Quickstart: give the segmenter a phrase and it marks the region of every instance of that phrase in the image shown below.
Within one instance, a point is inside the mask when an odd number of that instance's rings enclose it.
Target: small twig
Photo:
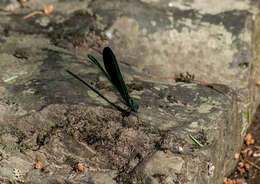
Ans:
[[[189,134],[189,137],[197,144],[201,147],[205,146],[199,142],[196,138]]]
[[[27,19],[28,18],[38,14],[43,14],[47,15],[51,14],[53,10],[53,6],[51,5],[47,5],[49,6],[46,6],[41,10],[33,12],[23,17],[23,19]]]
[[[234,92],[229,89],[227,90],[223,88],[206,82],[198,80],[192,79],[188,79],[192,82],[193,82],[203,85],[211,87],[214,89],[224,92],[231,94],[236,95],[241,97],[241,95]],[[154,81],[165,80],[174,79],[174,80],[178,79],[187,80],[184,76],[172,76],[162,77],[148,78],[136,75],[133,77],[135,77],[142,80],[150,80]]]
[[[260,166],[259,166],[252,162],[248,160],[243,160],[245,161],[249,164],[258,169],[259,170],[260,170]]]
[[[26,19],[35,15],[39,14],[43,14],[43,12],[41,11],[37,11],[33,12],[23,17],[23,19]]]
[[[11,77],[2,81],[7,82],[8,82],[17,78],[18,78],[18,75],[15,75]]]

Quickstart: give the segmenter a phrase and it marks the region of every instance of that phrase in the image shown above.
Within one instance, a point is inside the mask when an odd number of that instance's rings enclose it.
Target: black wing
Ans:
[[[128,106],[129,106],[133,105],[129,103],[129,99],[131,99],[130,97],[126,86],[121,73],[115,56],[112,51],[109,47],[105,47],[103,51],[103,60],[105,68],[112,82],[117,89]]]

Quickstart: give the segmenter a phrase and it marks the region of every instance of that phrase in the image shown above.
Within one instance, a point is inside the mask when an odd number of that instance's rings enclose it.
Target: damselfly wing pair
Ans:
[[[105,47],[103,51],[103,60],[105,68],[105,70],[101,65],[92,55],[88,55],[88,57],[100,70],[103,74],[119,93],[124,100],[125,104],[129,107],[129,110],[125,110],[119,106],[111,102],[98,91],[86,82],[70,71],[68,69],[67,72],[87,86],[102,98],[121,112],[123,113],[123,116],[129,116],[131,112],[132,111],[137,112],[138,108],[138,106],[134,104],[133,100],[130,96],[126,85],[123,78],[120,70],[115,56],[113,52],[109,47]]]

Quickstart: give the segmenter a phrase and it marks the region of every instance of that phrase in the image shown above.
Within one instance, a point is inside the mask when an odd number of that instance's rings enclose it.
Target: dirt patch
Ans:
[[[74,105],[69,107],[65,105],[50,105],[38,112],[22,118],[12,126],[17,127],[10,132],[11,137],[16,137],[17,149],[21,151],[32,162],[42,161],[43,165],[42,172],[58,173],[67,172],[75,175],[77,163],[83,163],[87,171],[106,171],[117,170],[117,181],[126,181],[130,177],[129,173],[133,172],[136,166],[151,154],[158,150],[165,150],[169,148],[174,149],[172,146],[173,142],[173,137],[166,132],[162,132],[156,131],[142,125],[137,116],[132,115],[129,117],[123,118],[120,113],[112,110],[99,108],[91,108],[86,105]]]

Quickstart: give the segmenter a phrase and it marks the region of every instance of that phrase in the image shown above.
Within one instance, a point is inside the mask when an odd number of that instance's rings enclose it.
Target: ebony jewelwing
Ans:
[[[135,105],[133,100],[130,96],[128,90],[121,73],[115,56],[112,51],[109,47],[105,47],[103,51],[103,60],[106,71],[103,68],[100,64],[92,55],[88,55],[88,58],[100,69],[103,74],[120,94],[124,100],[126,105],[129,107],[129,111],[123,109],[115,104],[111,102],[105,97],[101,94],[95,89],[83,80],[76,75],[71,72],[67,70],[67,72],[77,79],[79,80],[86,85],[97,94],[110,104],[114,106],[116,108],[123,113],[123,116],[129,116],[131,112],[132,111],[137,112],[139,106]]]

